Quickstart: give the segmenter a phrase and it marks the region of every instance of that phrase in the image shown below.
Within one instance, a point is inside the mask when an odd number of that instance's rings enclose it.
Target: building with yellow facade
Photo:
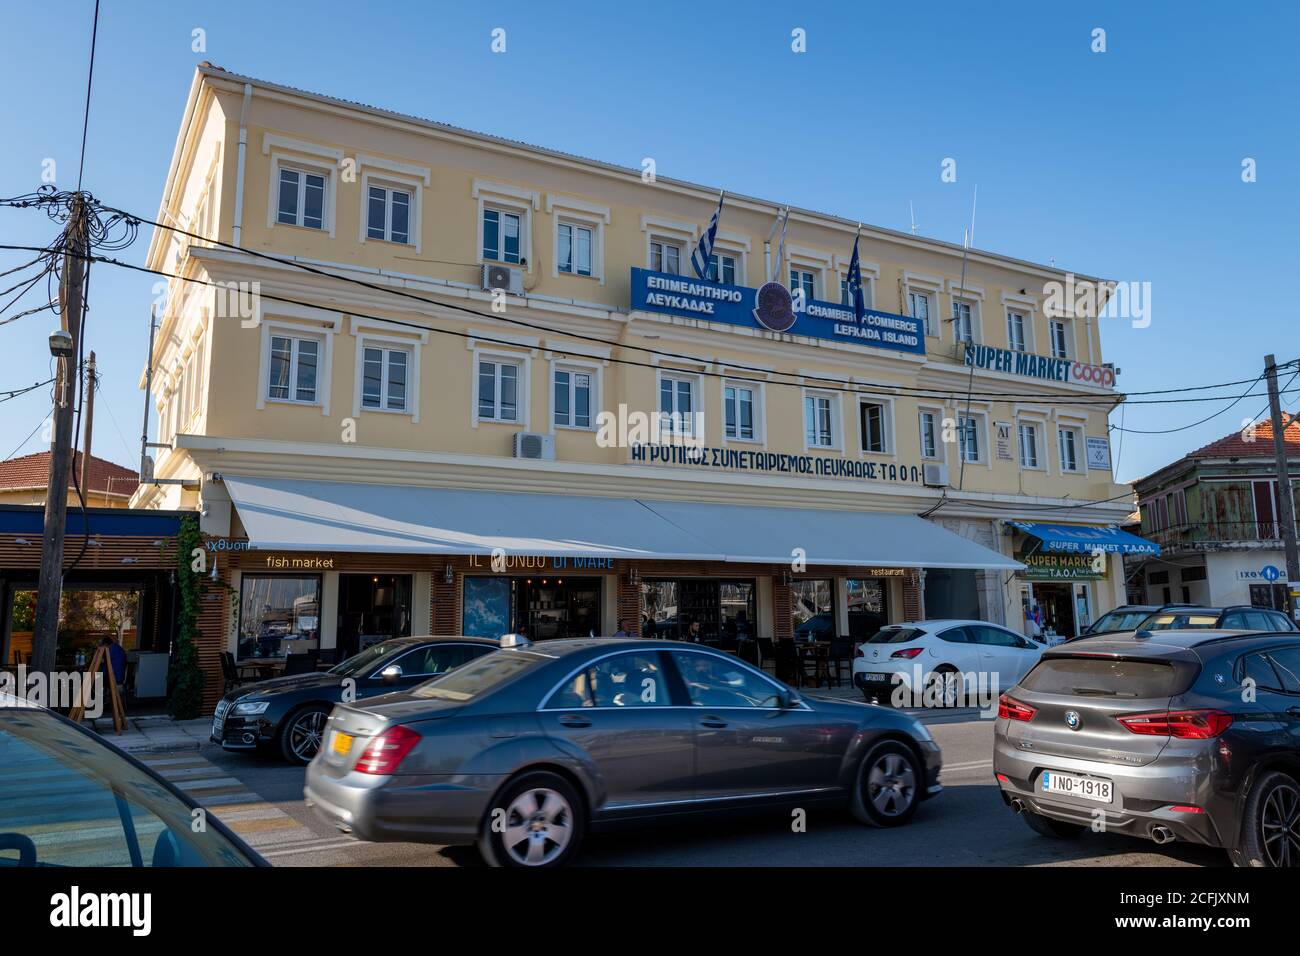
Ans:
[[[520,626],[534,636],[624,632],[681,635],[696,621],[709,640],[861,635],[888,620],[971,616],[1023,627],[1026,604],[1037,604],[1057,632],[1070,634],[1123,599],[1122,567],[1109,530],[1133,509],[1127,488],[1112,480],[1106,414],[1120,400],[1094,317],[1047,313],[1048,290],[1068,277],[1057,269],[877,227],[861,226],[859,245],[866,312],[860,320],[844,295],[857,222],[727,193],[706,281],[695,277],[690,259],[719,202],[718,190],[242,77],[204,64],[194,78],[157,218],[184,231],[155,230],[147,266],[172,275],[151,361],[160,450],[153,475],[185,483],[141,485],[134,507],[199,509],[218,577],[229,584],[226,634],[206,637],[205,659],[224,649],[243,659],[304,650],[351,652],[393,633],[493,633]],[[790,314],[755,294],[772,277],[795,291]]]

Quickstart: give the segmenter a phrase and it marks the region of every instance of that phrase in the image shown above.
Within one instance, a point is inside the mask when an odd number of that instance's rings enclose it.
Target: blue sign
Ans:
[[[631,308],[763,330],[771,325],[774,314],[766,305],[760,306],[758,290],[636,268],[631,269]],[[920,355],[925,353],[924,330],[920,319],[867,309],[860,323],[856,320],[853,307],[817,300],[794,302],[794,322],[785,331],[791,334],[851,343]]]

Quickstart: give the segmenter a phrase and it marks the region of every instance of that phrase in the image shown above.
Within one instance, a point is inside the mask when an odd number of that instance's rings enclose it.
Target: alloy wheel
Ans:
[[[868,799],[879,813],[887,817],[896,817],[907,811],[915,798],[915,774],[911,765],[901,754],[891,752],[881,756],[869,769],[866,783]]]
[[[320,746],[326,721],[326,714],[318,709],[304,713],[296,718],[290,728],[289,735],[289,744],[293,754],[304,761],[310,761],[316,754]]]
[[[1266,797],[1260,814],[1261,840],[1263,851],[1271,865],[1277,867],[1300,867],[1300,789],[1284,783],[1273,788]]]
[[[526,866],[541,866],[550,863],[562,854],[572,838],[573,830],[573,812],[567,800],[556,791],[544,788],[525,790],[516,796],[507,809],[502,844],[514,862]]]

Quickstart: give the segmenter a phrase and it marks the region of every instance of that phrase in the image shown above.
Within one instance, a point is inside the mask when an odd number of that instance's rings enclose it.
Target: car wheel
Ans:
[[[304,765],[310,762],[315,756],[321,745],[329,712],[329,708],[318,705],[312,705],[295,712],[285,720],[280,733],[280,747],[284,759],[293,764]]]
[[[1085,825],[1056,820],[1026,809],[1021,814],[1028,826],[1040,835],[1058,839],[1073,839],[1079,837],[1085,830]]]
[[[961,686],[962,677],[959,671],[953,666],[945,664],[936,668],[927,679],[924,700],[937,700],[940,707],[951,708],[956,706]]]
[[[1295,779],[1284,773],[1274,771],[1263,774],[1253,786],[1243,809],[1240,843],[1229,852],[1234,865],[1242,867],[1300,867],[1300,786]]]
[[[570,861],[576,853],[584,835],[584,818],[581,799],[571,784],[559,775],[544,770],[525,774],[512,781],[499,793],[484,821],[478,842],[480,853],[490,866],[530,868],[559,867]]]
[[[885,741],[873,747],[860,763],[851,801],[852,812],[858,821],[873,826],[890,827],[904,825],[915,812],[919,803],[923,774],[915,754],[903,743],[896,741]]]

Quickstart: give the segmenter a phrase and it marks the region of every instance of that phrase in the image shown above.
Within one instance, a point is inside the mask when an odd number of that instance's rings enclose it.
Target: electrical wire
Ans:
[[[1202,419],[1185,425],[1167,429],[1146,430],[1142,429],[1124,429],[1111,424],[1110,429],[1128,433],[1149,435],[1158,434],[1170,434],[1185,431],[1203,424],[1224,414],[1243,400],[1251,396],[1252,385],[1246,392],[1239,396],[1223,408]],[[1257,383],[1264,378],[1263,373],[1254,381]],[[1288,386],[1292,383],[1288,381]]]
[[[23,387],[6,391],[0,391],[0,403],[22,396],[44,385],[50,384],[55,380],[52,378],[45,381],[36,383],[30,386]]]
[[[95,56],[97,41],[97,30],[100,2],[96,0],[92,25],[92,37],[87,81],[79,166],[77,192],[81,190],[84,171],[86,148],[94,70]]]

